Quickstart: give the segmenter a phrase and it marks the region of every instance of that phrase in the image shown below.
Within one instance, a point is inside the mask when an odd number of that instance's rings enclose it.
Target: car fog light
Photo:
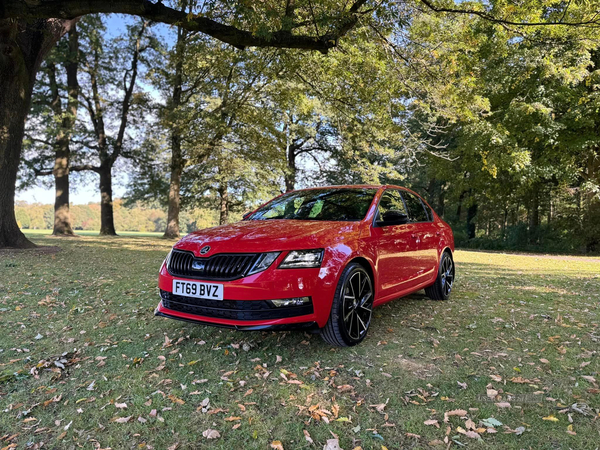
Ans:
[[[275,300],[271,300],[274,306],[279,307],[301,306],[312,303],[310,297],[296,297],[298,298],[281,299]]]

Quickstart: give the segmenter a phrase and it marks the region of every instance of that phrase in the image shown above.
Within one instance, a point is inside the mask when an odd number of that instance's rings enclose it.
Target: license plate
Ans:
[[[173,294],[190,297],[217,300],[223,300],[223,293],[224,289],[222,284],[215,284],[191,281],[173,280],[172,290]]]

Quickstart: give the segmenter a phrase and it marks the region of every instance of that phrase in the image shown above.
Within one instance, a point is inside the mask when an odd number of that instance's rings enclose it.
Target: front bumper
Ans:
[[[155,310],[154,315],[156,316],[168,318],[202,325],[233,329],[240,331],[277,331],[300,330],[318,330],[319,328],[316,322],[306,322],[292,323],[274,324],[244,325],[224,323],[210,319],[206,319],[211,321],[201,320],[201,317],[169,310],[163,307],[161,302]]]
[[[161,295],[161,301],[155,311],[155,315],[191,322],[243,330],[282,329],[306,329],[323,327],[328,320],[337,281],[335,273],[325,268],[305,269],[277,269],[273,267],[264,271],[244,278],[224,282],[208,280],[205,282],[223,284],[225,300],[217,301],[196,299],[172,294],[173,280],[186,280],[186,277],[174,277],[167,271],[163,263],[159,275],[159,287]],[[290,298],[311,296],[312,304],[295,307],[275,307],[269,300]]]

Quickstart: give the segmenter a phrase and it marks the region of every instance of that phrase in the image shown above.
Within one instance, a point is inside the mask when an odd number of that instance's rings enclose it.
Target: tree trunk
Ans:
[[[466,227],[467,229],[467,239],[471,239],[475,238],[476,230],[476,224],[474,220],[476,216],[478,207],[477,203],[473,202],[467,209]]]
[[[180,208],[180,190],[181,178],[184,162],[181,150],[181,139],[178,133],[174,131],[171,140],[171,148],[172,152],[171,161],[171,170],[169,191],[168,204],[167,226],[163,237],[168,238],[176,238],[180,236],[179,218]]]
[[[179,218],[180,208],[180,192],[181,178],[185,162],[182,154],[181,145],[182,140],[178,120],[174,123],[171,121],[172,128],[171,137],[171,168],[168,204],[167,226],[163,237],[168,238],[176,238],[180,236]],[[173,82],[173,91],[171,107],[171,112],[177,113],[177,110],[181,104],[181,99],[183,80],[183,62],[187,32],[179,27],[175,55],[175,74]],[[185,1],[182,8],[185,9]]]
[[[227,187],[228,187],[226,182],[221,182],[218,189],[220,200],[220,217],[219,224],[222,225],[227,224],[228,220],[228,191]]]
[[[69,172],[70,162],[70,141],[77,114],[79,89],[77,77],[78,65],[78,53],[79,49],[77,29],[74,24],[69,33],[69,49],[65,65],[67,77],[68,100],[66,113],[62,120],[61,131],[57,140],[57,146],[53,171],[55,187],[54,224],[53,235],[63,235],[70,236],[74,234],[72,229],[70,213],[70,202],[69,198],[70,192]]]
[[[467,193],[467,191],[463,191],[460,195],[458,201],[458,203],[456,211],[456,218],[457,222],[460,221],[462,211],[462,207],[463,201]]]
[[[113,202],[112,195],[112,166],[104,165],[100,167],[98,172],[100,176],[101,209],[101,224],[100,235],[110,235],[115,236],[117,235],[114,224]]]
[[[24,132],[24,124],[29,108],[31,89],[28,81],[36,75],[32,73],[27,73],[23,67],[21,73],[11,73],[6,66],[6,60],[11,54],[0,57],[0,131],[0,200],[0,247],[32,248],[36,246],[26,238],[19,228],[16,221],[14,207],[15,190],[18,168],[20,162],[22,141]]]
[[[445,184],[443,181],[440,186],[440,191],[439,189],[437,203],[438,203],[436,212],[440,217],[444,217],[445,209]]]
[[[35,21],[7,20],[0,20],[0,175],[0,247],[32,248],[36,245],[29,241],[20,230],[15,217],[14,204],[16,179],[21,156],[25,122],[30,106],[33,86],[40,63],[50,49],[74,22],[53,19]]]
[[[537,242],[539,222],[539,185],[536,181],[532,188],[532,196],[530,201],[529,216],[529,239],[530,243],[535,243]]]
[[[287,163],[288,169],[284,176],[286,188],[286,193],[295,189],[297,169],[296,164],[296,147],[292,144],[288,144],[287,149]]]
[[[68,139],[62,139],[57,142],[57,147],[55,155],[55,162],[53,170],[55,185],[54,225],[52,235],[73,235],[70,216],[69,201],[69,174],[70,152]]]

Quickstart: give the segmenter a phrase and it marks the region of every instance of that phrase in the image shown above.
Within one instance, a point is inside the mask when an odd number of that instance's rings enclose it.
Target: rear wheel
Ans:
[[[433,300],[447,300],[449,297],[453,286],[455,275],[455,267],[451,256],[448,252],[444,252],[441,257],[438,275],[434,284],[426,288],[425,290],[428,297]]]
[[[328,322],[321,331],[321,335],[326,342],[332,345],[345,347],[357,345],[365,338],[371,321],[374,295],[372,280],[361,264],[351,263],[344,269],[336,290]]]

